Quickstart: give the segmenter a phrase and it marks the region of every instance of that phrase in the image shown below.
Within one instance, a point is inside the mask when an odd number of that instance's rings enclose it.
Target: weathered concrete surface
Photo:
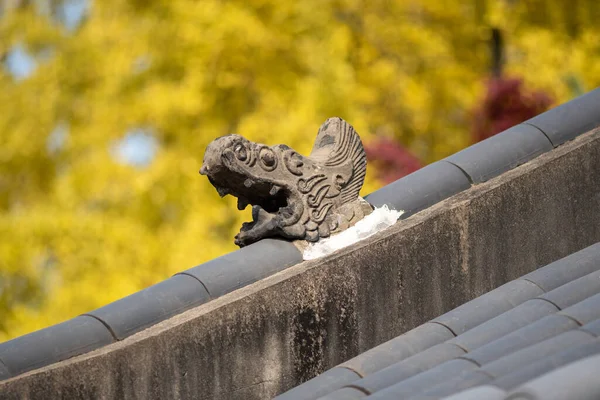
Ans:
[[[600,132],[591,132],[497,178],[468,190],[413,216],[357,245],[321,260],[301,263],[275,275],[170,319],[117,343],[88,354],[13,378],[0,384],[0,397],[8,399],[89,398],[190,399],[260,399],[269,398],[341,362],[404,332],[506,282],[600,240]]]

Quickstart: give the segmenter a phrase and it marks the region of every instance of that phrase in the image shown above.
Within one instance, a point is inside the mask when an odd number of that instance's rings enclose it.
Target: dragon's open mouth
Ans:
[[[275,213],[288,206],[288,195],[287,190],[276,185],[266,182],[258,182],[258,183],[247,181],[237,185],[233,185],[229,188],[225,188],[213,182],[211,183],[216,187],[219,194],[223,196],[230,194],[238,199],[238,209],[243,210],[249,205],[258,206],[268,213]]]
[[[238,198],[238,209],[243,210],[249,204],[253,206],[258,206],[269,213],[277,213],[279,210],[288,206],[288,197],[285,191],[275,186],[266,184],[270,186],[264,190],[260,188],[251,188],[248,192],[238,195],[234,193],[231,194]]]
[[[302,207],[296,198],[296,191],[285,183],[279,180],[251,176],[227,168],[223,168],[218,165],[214,166],[203,168],[204,173],[221,197],[231,195],[237,198],[237,207],[241,210],[246,209],[248,205],[252,205],[252,221],[244,223],[235,238],[235,243],[242,247],[268,236],[287,235],[281,229],[297,222],[301,218]]]

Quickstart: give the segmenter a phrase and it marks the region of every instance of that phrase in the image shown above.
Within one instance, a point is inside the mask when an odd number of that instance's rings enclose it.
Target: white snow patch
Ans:
[[[310,260],[322,257],[332,253],[337,250],[351,245],[395,224],[398,219],[405,211],[401,211],[391,210],[384,204],[381,208],[374,208],[373,212],[359,221],[353,226],[331,237],[322,239],[315,243],[310,243],[303,253],[303,260]]]

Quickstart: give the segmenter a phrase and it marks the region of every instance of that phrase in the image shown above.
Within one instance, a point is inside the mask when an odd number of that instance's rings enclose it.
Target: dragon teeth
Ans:
[[[243,198],[238,198],[237,204],[238,210],[243,210],[247,207],[249,203],[247,199]]]
[[[282,188],[276,185],[275,185],[270,189],[270,193],[268,193],[272,196],[276,195],[281,189]]]

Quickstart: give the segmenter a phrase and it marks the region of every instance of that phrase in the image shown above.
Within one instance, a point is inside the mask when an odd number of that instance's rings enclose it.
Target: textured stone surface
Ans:
[[[91,398],[139,398],[262,399],[274,396],[348,359],[460,305],[506,282],[590,245],[600,240],[600,134],[596,132],[585,135],[496,178],[467,190],[411,217],[349,249],[345,249],[322,260],[304,262],[172,318],[119,342],[87,354],[40,369],[0,383],[0,397],[11,399],[76,397]]]
[[[206,175],[221,196],[230,194],[238,198],[238,207],[241,211],[251,204],[253,221],[244,223],[234,242],[241,247],[268,237],[279,236],[289,239],[298,239],[312,242],[348,228],[372,211],[368,203],[359,201],[359,192],[362,187],[366,172],[366,155],[360,138],[352,126],[338,117],[327,119],[319,129],[313,149],[309,157],[304,157],[286,145],[268,146],[252,142],[238,135],[227,135],[214,140],[207,146],[200,174]]]

